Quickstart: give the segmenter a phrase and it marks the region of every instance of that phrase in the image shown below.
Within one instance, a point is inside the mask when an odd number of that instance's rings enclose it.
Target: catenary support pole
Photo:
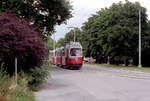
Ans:
[[[141,62],[141,11],[139,9],[139,62],[138,67],[141,68],[142,67]]]
[[[16,84],[17,86],[17,58],[15,58],[15,74]]]

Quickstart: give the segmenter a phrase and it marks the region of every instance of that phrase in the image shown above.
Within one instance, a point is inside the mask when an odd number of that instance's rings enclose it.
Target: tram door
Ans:
[[[62,65],[65,66],[66,64],[66,54],[65,49],[62,49]]]

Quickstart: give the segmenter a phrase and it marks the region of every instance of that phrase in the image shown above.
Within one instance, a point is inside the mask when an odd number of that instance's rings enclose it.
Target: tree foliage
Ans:
[[[43,37],[50,35],[54,32],[54,27],[55,25],[59,25],[63,23],[66,23],[66,20],[73,16],[71,14],[72,6],[70,5],[70,1],[66,0],[1,0],[0,3],[0,12],[2,12],[10,10],[19,16],[19,17],[29,19],[29,22],[33,24],[40,33],[42,33]],[[43,31],[45,27],[45,31],[43,33]]]
[[[82,31],[81,35],[82,39],[81,41],[84,51],[84,55],[87,56],[91,56],[95,57],[97,55],[110,56],[112,64],[113,63],[123,63],[127,64],[128,60],[133,60],[136,65],[138,58],[138,41],[139,15],[139,10],[141,11],[141,15],[142,15],[141,19],[142,27],[142,50],[143,56],[148,56],[149,50],[149,44],[150,46],[149,37],[150,33],[148,33],[148,22],[146,13],[146,9],[139,4],[138,2],[134,3],[128,1],[127,0],[125,4],[121,2],[112,4],[113,5],[108,8],[104,8],[99,11],[91,17],[84,24],[82,27]],[[144,58],[143,59],[144,62],[148,57]]]
[[[39,66],[42,62],[47,53],[46,48],[45,50],[45,45],[42,39],[32,26],[30,26],[28,22],[22,18],[22,19],[19,18],[14,14],[10,12],[0,13],[0,64],[3,63],[5,64],[5,67],[7,67],[7,71],[12,74],[14,71],[14,61],[16,57],[18,60],[18,71],[22,71],[20,70],[26,71],[36,66]]]
[[[83,47],[83,52],[84,56],[91,57],[91,56],[93,57],[97,57],[95,56],[101,52],[101,46],[97,43],[98,41],[98,34],[97,34],[99,29],[97,22],[95,22],[95,19],[97,19],[97,17],[98,16],[94,15],[93,16],[89,18],[87,22],[86,21],[82,27],[82,30],[81,35],[80,35],[82,40],[80,40],[81,43]]]
[[[52,50],[53,49],[54,41],[51,37],[48,37],[46,41],[46,47],[48,50]]]

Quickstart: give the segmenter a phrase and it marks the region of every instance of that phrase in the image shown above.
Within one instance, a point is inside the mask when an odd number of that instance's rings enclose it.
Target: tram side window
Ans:
[[[82,52],[80,48],[72,48],[70,51],[70,56],[82,56]]]
[[[56,50],[56,58],[58,56],[58,52]]]
[[[62,56],[65,56],[65,52],[66,51],[62,50]]]
[[[57,56],[59,57],[60,56],[60,52],[58,50]]]

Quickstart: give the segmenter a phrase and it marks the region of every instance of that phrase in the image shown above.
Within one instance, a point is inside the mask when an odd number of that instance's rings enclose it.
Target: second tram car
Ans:
[[[80,69],[82,67],[83,61],[82,51],[82,47],[79,42],[71,42],[69,43],[64,46],[60,48],[57,48],[54,52],[54,50],[50,52],[51,57],[52,55],[51,62],[55,64],[56,64],[56,65],[64,68],[73,69]]]

